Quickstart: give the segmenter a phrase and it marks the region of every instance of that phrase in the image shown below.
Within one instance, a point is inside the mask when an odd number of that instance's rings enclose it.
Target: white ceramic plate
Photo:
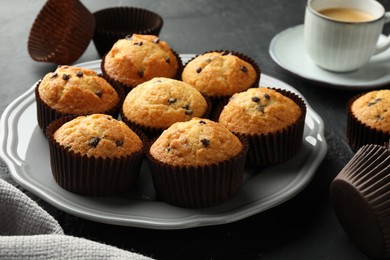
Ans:
[[[368,64],[356,71],[345,73],[336,73],[324,70],[317,66],[310,58],[305,49],[303,24],[287,29],[281,32],[274,37],[270,43],[269,52],[273,60],[280,66],[286,70],[305,79],[311,80],[321,85],[334,88],[355,90],[370,89],[378,88],[382,86],[390,83],[390,49],[371,58]],[[382,35],[380,40],[386,37]]]
[[[298,193],[309,183],[327,151],[327,145],[323,135],[324,127],[323,121],[308,105],[304,135],[303,146],[299,153],[288,162],[277,166],[268,168],[254,175],[247,172],[242,189],[236,196],[224,204],[215,207],[204,209],[190,209],[175,207],[161,201],[157,200],[147,165],[143,164],[139,181],[135,192],[118,197],[111,197],[101,198],[81,196],[68,192],[57,185],[52,176],[49,159],[49,150],[47,141],[37,124],[34,85],[29,90],[10,104],[3,113],[0,123],[0,155],[9,168],[10,173],[16,182],[54,206],[68,213],[87,219],[99,222],[119,225],[158,229],[180,229],[233,222],[266,210],[288,200]],[[262,74],[261,81],[261,86],[276,87],[293,91],[302,96],[292,87],[276,79]],[[100,60],[76,65],[99,71]],[[182,55],[184,61],[189,59],[190,55]]]

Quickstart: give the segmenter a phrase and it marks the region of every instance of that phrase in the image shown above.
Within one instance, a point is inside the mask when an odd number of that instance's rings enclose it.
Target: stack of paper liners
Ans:
[[[59,64],[70,64],[77,60],[82,55],[89,44],[95,29],[95,19],[92,13],[78,0],[48,0],[36,18],[31,29],[28,42],[28,50],[30,55],[34,60],[44,62],[51,62]]]
[[[158,36],[163,25],[163,18],[156,13],[145,9],[132,7],[114,7],[97,11],[93,14],[96,21],[96,27],[93,39],[96,48],[100,56],[104,56],[111,48],[116,41],[134,33],[141,34],[154,35]]]
[[[330,189],[330,195],[334,210],[342,226],[351,239],[362,252],[375,259],[390,258],[390,152],[389,147],[371,144],[362,147],[341,171],[332,182]]]

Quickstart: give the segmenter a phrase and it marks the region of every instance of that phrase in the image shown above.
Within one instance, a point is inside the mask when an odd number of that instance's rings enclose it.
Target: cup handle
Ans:
[[[384,41],[377,45],[374,55],[377,54],[378,54],[386,50],[390,47],[390,34]],[[390,22],[390,12],[386,12],[384,18],[384,22],[385,24],[389,22]]]

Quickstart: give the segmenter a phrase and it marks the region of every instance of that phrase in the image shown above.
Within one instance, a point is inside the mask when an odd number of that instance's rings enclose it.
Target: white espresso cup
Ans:
[[[390,21],[390,12],[386,12],[383,6],[378,2],[374,0],[308,0],[305,12],[304,30],[305,46],[309,55],[318,66],[327,70],[338,72],[346,72],[355,70],[367,63],[372,56],[384,51],[390,47],[390,38],[388,35],[385,41],[377,42],[382,32],[384,24]]]

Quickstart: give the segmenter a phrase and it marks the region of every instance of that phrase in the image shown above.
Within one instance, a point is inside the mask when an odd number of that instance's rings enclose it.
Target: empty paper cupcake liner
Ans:
[[[369,144],[361,147],[335,178],[330,187],[330,196],[335,213],[340,223],[350,238],[360,250],[373,259],[388,259],[390,256],[390,152],[389,148],[382,145]]]
[[[352,104],[360,97],[366,93],[364,93],[357,95],[352,98],[348,101],[347,108],[347,136],[350,147],[355,152],[364,145],[369,144],[377,144],[381,145],[382,144],[390,139],[390,133],[379,130],[371,127],[362,122],[352,113],[351,108]]]
[[[135,185],[139,175],[142,162],[144,155],[144,148],[137,152],[129,156],[125,156],[120,158],[102,158],[90,157],[70,151],[56,142],[53,136],[56,130],[66,122],[73,118],[65,117],[52,122],[47,129],[47,134],[49,142],[51,170],[54,178],[58,185],[71,192],[83,195],[92,196],[107,196],[119,194],[126,191]],[[143,141],[147,141],[144,137],[140,136]]]
[[[96,48],[100,56],[103,57],[111,48],[116,41],[124,38],[128,35],[137,34],[141,34],[154,35],[158,36],[163,25],[163,18],[156,13],[146,9],[131,7],[114,7],[97,11],[93,14],[96,21],[96,27],[93,39]]]
[[[249,143],[249,149],[247,155],[247,159],[246,163],[248,167],[254,167],[254,168],[271,166],[273,165],[282,163],[290,159],[297,154],[301,147],[303,142],[303,136],[305,123],[306,109],[305,102],[296,94],[287,90],[277,89],[272,88],[295,102],[300,108],[302,113],[295,123],[274,133],[248,135],[250,134],[233,133],[238,136],[246,138]]]
[[[131,129],[135,130],[140,131],[146,134],[147,137],[151,139],[156,137],[160,135],[166,128],[151,127],[149,126],[142,125],[131,120],[125,116],[123,110],[121,110],[120,114],[122,121],[128,125]],[[209,118],[212,108],[212,104],[209,98],[205,97],[207,104],[207,108],[205,112],[201,117],[202,118]]]
[[[126,94],[132,90],[135,86],[128,85],[121,82],[111,77],[110,76],[106,71],[104,67],[105,60],[105,56],[103,56],[101,64],[101,69],[103,76],[114,88],[119,89],[123,89]],[[180,80],[182,71],[183,69],[183,63],[181,58],[180,55],[173,50],[171,48],[171,50],[175,56],[178,62],[178,68],[175,79]],[[157,78],[160,75],[156,75]]]
[[[197,55],[193,57],[184,64],[184,67],[193,60],[199,56],[203,55],[204,54],[213,52],[217,52],[228,55],[232,55],[236,56],[252,65],[256,72],[257,77],[256,78],[255,82],[249,87],[247,88],[254,88],[259,87],[260,78],[261,76],[261,72],[260,68],[258,64],[255,60],[248,56],[242,53],[236,51],[228,50],[210,50]],[[212,101],[214,107],[217,107],[220,103],[224,103],[226,104],[231,96],[232,95],[228,95],[224,96],[209,96]]]
[[[72,117],[76,117],[82,114],[73,114],[63,113],[57,110],[52,108],[44,102],[41,98],[39,94],[39,86],[40,82],[38,82],[35,88],[35,94],[37,113],[37,117],[38,125],[42,131],[46,134],[46,129],[51,122],[59,118],[67,116]],[[113,108],[107,111],[96,111],[96,113],[101,113],[110,115],[114,117],[114,118],[118,118],[120,112],[120,108],[124,99],[124,95],[123,90],[118,90],[119,100],[118,104]]]
[[[53,0],[48,0],[36,18],[31,29],[28,41],[28,51],[33,60],[44,62],[51,62],[59,64],[70,64],[77,60],[82,55],[89,44],[93,35],[95,27],[95,18],[83,4],[77,0],[65,0],[61,1]]]
[[[146,154],[151,172],[154,187],[160,199],[170,204],[181,207],[190,208],[203,208],[215,206],[223,203],[230,199],[239,191],[242,186],[244,178],[244,173],[245,159],[248,146],[246,140],[242,139],[243,150],[233,158],[216,164],[205,166],[195,166],[185,167],[169,165],[156,160],[150,155],[149,151],[152,141],[148,146]]]

